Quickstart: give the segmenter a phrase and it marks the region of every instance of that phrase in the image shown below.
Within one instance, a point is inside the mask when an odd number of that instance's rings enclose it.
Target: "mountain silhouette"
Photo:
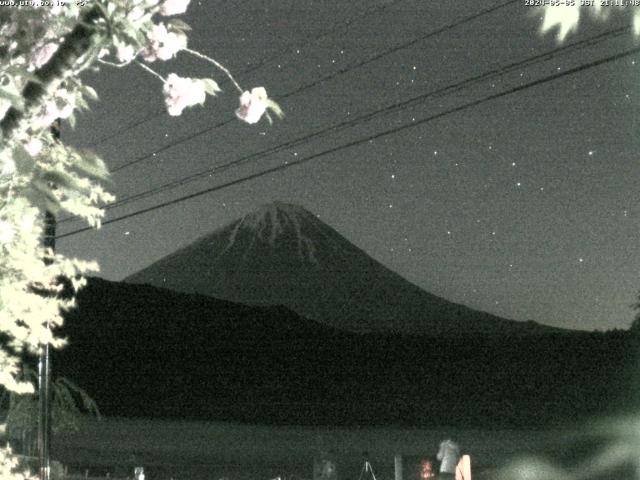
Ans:
[[[125,279],[129,283],[151,285],[185,293],[196,293],[251,305],[283,305],[303,316],[342,329],[358,332],[390,332],[436,336],[483,335],[517,335],[543,334],[560,330],[532,322],[519,322],[502,318],[445,300],[414,285],[378,262],[303,207],[275,201],[201,238]]]

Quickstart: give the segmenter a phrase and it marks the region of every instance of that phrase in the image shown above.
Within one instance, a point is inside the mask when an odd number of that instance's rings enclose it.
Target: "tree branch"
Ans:
[[[35,72],[35,80],[29,80],[23,89],[22,94],[24,101],[24,109],[21,110],[11,107],[0,122],[0,130],[3,143],[16,132],[25,130],[37,114],[45,97],[57,90],[62,82],[69,76],[74,73],[74,69],[82,58],[90,51],[94,44],[94,37],[98,31],[97,22],[104,17],[102,10],[97,6],[95,6],[82,15],[78,23],[72,31],[64,37],[63,42],[48,62]]]

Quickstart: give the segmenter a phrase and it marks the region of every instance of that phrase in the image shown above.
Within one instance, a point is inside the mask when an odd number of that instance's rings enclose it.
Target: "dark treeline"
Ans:
[[[54,371],[77,382],[97,401],[103,413],[112,416],[242,421],[260,423],[365,425],[382,424],[433,426],[545,426],[576,422],[590,417],[633,408],[636,392],[638,338],[625,330],[602,333],[571,332],[540,336],[431,338],[411,336],[355,334],[337,330],[303,318],[281,307],[249,307],[202,296],[181,294],[152,287],[92,280],[79,296],[79,308],[69,314],[64,332],[71,344],[54,356]]]

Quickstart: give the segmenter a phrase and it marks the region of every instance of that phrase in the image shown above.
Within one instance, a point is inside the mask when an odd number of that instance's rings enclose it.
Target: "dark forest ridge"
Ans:
[[[62,334],[70,339],[68,347],[54,353],[55,374],[69,377],[87,390],[107,416],[217,420],[236,420],[252,423],[318,424],[491,425],[539,425],[573,421],[621,407],[626,403],[637,404],[631,389],[636,368],[637,340],[628,332],[568,332],[521,337],[475,336],[434,337],[349,332],[308,320],[283,307],[251,307],[196,294],[186,294],[150,286],[111,282],[92,278],[78,296],[78,307],[67,314]]]
[[[521,322],[502,318],[451,302],[423,290],[381,264],[303,207],[275,201],[207,235],[125,279],[127,283],[146,284],[186,293],[195,293],[252,305],[283,305],[303,316],[337,328],[358,332],[390,332],[436,336],[495,335],[504,336],[544,334],[563,330],[529,321]]]

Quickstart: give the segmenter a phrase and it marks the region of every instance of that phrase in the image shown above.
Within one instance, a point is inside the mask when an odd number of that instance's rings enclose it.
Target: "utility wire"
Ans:
[[[352,65],[344,67],[334,72],[302,86],[286,95],[287,97],[308,89],[320,84],[331,80],[336,77],[369,64],[396,52],[413,46],[420,42],[449,31],[459,26],[495,12],[513,4],[520,3],[520,0],[510,0],[485,9],[444,26],[408,41],[392,47],[364,60]]]
[[[336,71],[305,84],[292,91],[278,97],[279,100],[292,96],[323,83],[331,80],[336,77],[373,62],[398,51],[412,46],[419,42],[450,30],[465,23],[467,23],[496,11],[512,4],[520,2],[517,0],[510,0],[496,6],[485,9],[475,14],[463,18],[457,21],[434,30],[411,40],[390,48],[369,58],[352,65],[344,67]],[[176,145],[183,143],[235,121],[235,116],[188,135],[174,142],[161,147],[153,152],[143,155],[112,169],[110,173],[114,173],[139,163],[167,150]]]
[[[554,81],[608,63],[613,62],[640,52],[640,47],[634,47],[625,51],[578,66],[562,72],[551,75],[479,99],[419,120],[390,129],[313,154],[299,160],[280,165],[215,186],[142,209],[105,221],[103,225],[114,223],[146,213],[160,209],[194,198],[217,191],[296,166],[336,152],[404,131],[470,108],[478,106],[496,99],[517,93],[533,87]],[[55,237],[59,239],[94,229],[91,227],[84,227]]]
[[[378,109],[374,111],[325,128],[315,132],[267,149],[247,155],[238,159],[197,172],[136,194],[130,195],[105,206],[105,209],[110,209],[166,191],[185,185],[212,174],[221,172],[233,167],[239,166],[255,159],[259,160],[274,153],[305,143],[314,138],[329,133],[334,133],[367,121],[378,116],[404,109],[414,104],[421,103],[431,97],[435,97],[458,91],[480,81],[494,78],[511,72],[518,69],[543,62],[576,49],[594,45],[629,31],[631,27],[622,27],[579,41],[554,49],[550,51],[496,68],[453,84],[416,96],[404,101]],[[63,223],[78,217],[69,217],[58,222]]]
[[[304,48],[307,46],[320,41],[332,34],[342,30],[346,30],[353,24],[370,16],[387,9],[395,4],[406,0],[393,0],[366,11],[353,16],[347,20],[344,24],[337,25],[330,29],[314,37],[310,38],[303,42],[300,48]],[[165,107],[154,111],[142,118],[118,129],[114,132],[102,137],[90,145],[89,148],[93,148],[121,135],[130,130],[146,123],[162,115],[166,112]],[[277,53],[242,71],[236,76],[239,78],[261,68],[265,65],[274,61],[283,55],[285,52]],[[229,79],[225,77],[220,83],[226,83]]]

